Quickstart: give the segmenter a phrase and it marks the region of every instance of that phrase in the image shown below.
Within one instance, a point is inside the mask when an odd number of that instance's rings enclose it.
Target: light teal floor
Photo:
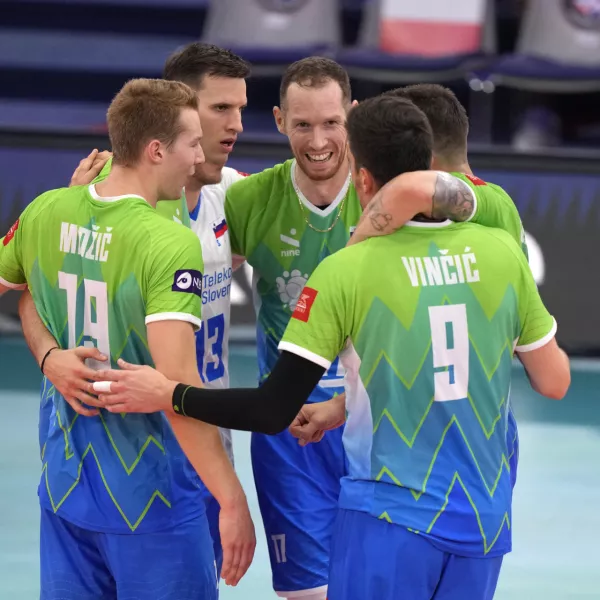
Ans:
[[[531,392],[521,370],[515,369],[513,397],[520,430],[521,448],[519,478],[515,495],[513,521],[513,551],[505,561],[496,600],[567,600],[600,599],[600,552],[597,541],[600,535],[600,365],[595,363],[577,363],[572,388],[567,398],[559,403],[545,400]],[[0,421],[3,433],[0,443],[0,600],[33,600],[38,597],[38,509],[36,488],[39,472],[39,460],[37,449],[38,374],[20,339],[0,341]],[[275,597],[271,590],[268,557],[254,490],[249,459],[249,435],[239,434],[235,437],[236,460],[239,474],[249,496],[258,534],[258,545],[254,563],[237,588],[222,587],[221,599],[226,600],[267,600]],[[255,365],[254,349],[232,347],[233,385],[253,385]]]

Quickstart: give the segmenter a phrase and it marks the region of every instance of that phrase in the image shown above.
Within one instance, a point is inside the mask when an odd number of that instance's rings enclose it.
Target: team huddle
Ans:
[[[29,205],[0,243],[0,291],[23,289],[19,307],[25,337],[44,375],[40,413],[41,599],[213,600],[219,596],[219,579],[236,586],[252,562],[256,541],[246,497],[234,470],[231,429],[250,431],[253,473],[269,549],[274,589],[279,597],[297,600],[492,600],[505,554],[511,552],[512,502],[519,453],[517,428],[510,404],[511,365],[516,354],[536,391],[551,398],[562,399],[570,383],[569,359],[555,341],[557,324],[542,302],[528,264],[524,233],[517,209],[504,190],[473,175],[467,159],[468,115],[451,91],[438,85],[411,85],[356,104],[346,71],[332,60],[313,56],[290,65],[281,80],[279,105],[273,110],[278,130],[289,139],[293,159],[248,176],[225,166],[242,126],[250,66],[233,52],[196,42],[169,57],[161,80],[133,79],[114,98],[107,115],[112,154],[93,152],[74,172],[70,187],[44,193]],[[233,271],[246,261],[254,270],[259,386],[229,389],[230,294]]]

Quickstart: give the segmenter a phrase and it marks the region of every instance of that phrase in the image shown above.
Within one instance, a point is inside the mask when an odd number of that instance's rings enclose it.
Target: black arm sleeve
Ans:
[[[213,390],[177,384],[173,396],[173,407],[177,413],[225,428],[271,434],[279,433],[290,425],[325,372],[323,367],[292,353],[283,351],[271,373],[260,388],[237,388],[221,390]]]

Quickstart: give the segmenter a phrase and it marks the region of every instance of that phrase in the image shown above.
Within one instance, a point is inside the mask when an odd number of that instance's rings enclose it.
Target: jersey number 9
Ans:
[[[466,307],[465,303],[455,305],[430,306],[429,311],[432,345],[434,376],[434,401],[447,401],[458,400],[467,398],[469,379],[469,340]]]

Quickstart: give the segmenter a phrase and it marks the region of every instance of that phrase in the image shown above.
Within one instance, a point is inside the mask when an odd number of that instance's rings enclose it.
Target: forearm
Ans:
[[[221,438],[217,427],[203,422],[190,419],[171,413],[165,413],[179,444],[200,478],[221,506],[226,506],[237,501],[243,493],[241,486],[222,444]],[[163,374],[171,379],[190,382],[198,386],[202,385],[195,363],[195,358],[193,364],[184,364],[179,368],[169,367],[160,369]]]
[[[381,188],[365,209],[357,227],[351,239],[351,243],[357,243],[369,237],[385,235],[397,230],[417,215],[423,215],[429,218],[440,219],[447,218],[456,221],[465,221],[472,215],[474,207],[473,193],[465,182],[449,174],[436,171],[420,171],[400,175]]]
[[[240,388],[225,390],[216,390],[200,389],[181,384],[176,387],[173,396],[173,405],[181,414],[215,425],[231,429],[251,431],[269,434],[279,433],[290,425],[325,371],[322,367],[291,353],[283,352],[271,374],[260,388]]]
[[[217,427],[197,420],[188,419],[183,416],[167,413],[167,417],[180,446],[203,482],[222,508],[235,504],[245,494],[222,444],[221,438]]]
[[[19,314],[25,339],[31,352],[39,364],[50,349],[59,345],[43,323],[36,309],[33,299],[27,288],[22,294],[18,304]]]

